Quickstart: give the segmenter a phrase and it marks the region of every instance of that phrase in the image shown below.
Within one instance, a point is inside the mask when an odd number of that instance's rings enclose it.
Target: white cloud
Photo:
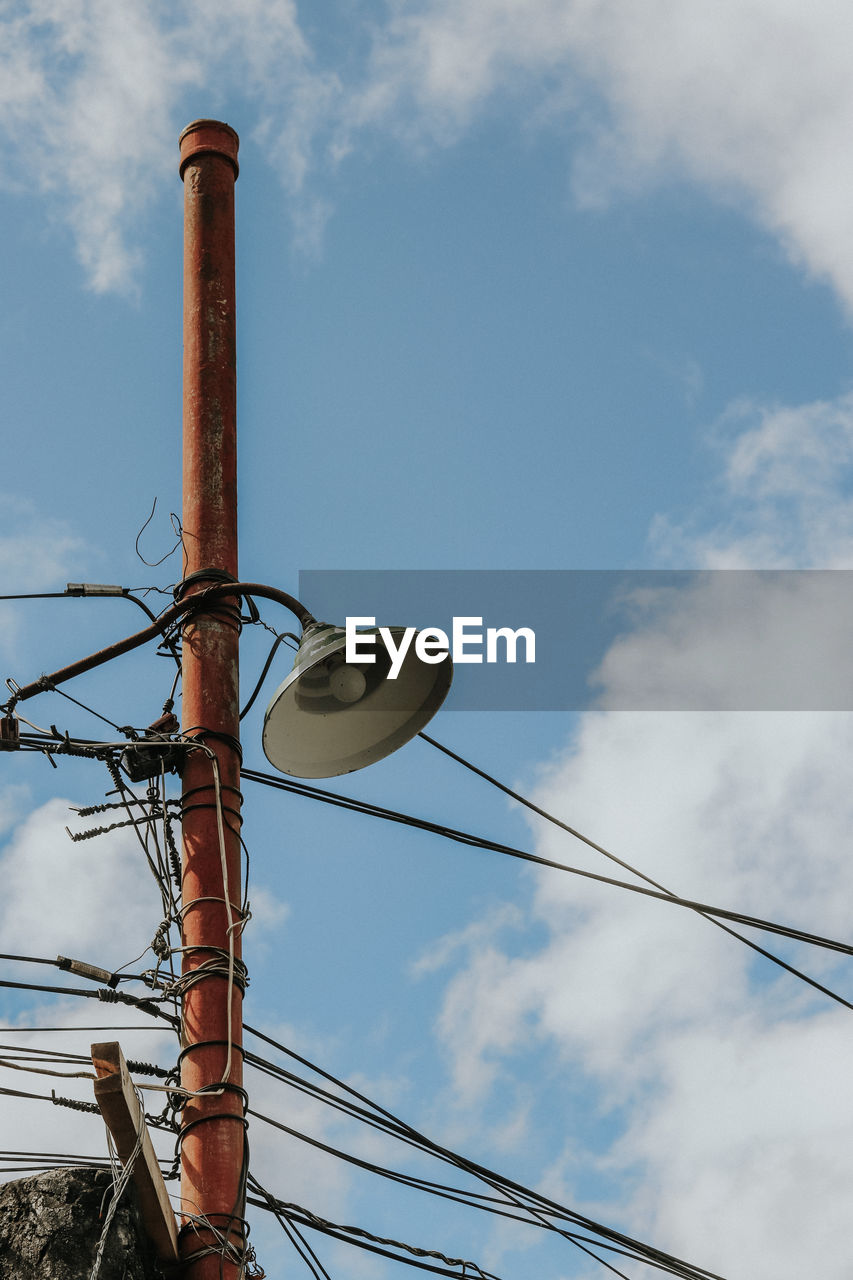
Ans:
[[[0,904],[0,929],[7,949],[23,954],[53,957],[59,952],[112,970],[124,965],[146,949],[163,917],[160,893],[136,833],[125,827],[84,840],[72,841],[65,827],[77,834],[110,821],[110,816],[79,817],[68,800],[57,797],[33,810],[16,825],[0,855],[0,869],[4,890]],[[287,917],[290,908],[270,891],[258,885],[252,888],[253,933],[263,946],[264,931],[278,927]],[[0,792],[0,827],[10,827],[20,814],[26,796],[24,787],[9,787]],[[108,926],[121,903],[122,926],[119,931]],[[143,965],[154,962],[150,953]]]
[[[558,122],[581,146],[574,164],[574,191],[581,202],[597,206],[620,193],[661,180],[687,178],[746,208],[781,241],[795,261],[833,284],[848,305],[853,301],[853,261],[847,232],[853,207],[853,183],[843,163],[853,117],[853,95],[845,55],[851,15],[840,0],[809,8],[793,0],[696,0],[677,6],[658,0],[478,0],[463,6],[448,0],[431,0],[395,10],[374,51],[371,79],[361,98],[361,119],[450,141],[497,95],[515,91],[529,121]]]
[[[0,16],[1,65],[0,118],[3,130],[4,182],[14,190],[41,189],[50,199],[50,206],[71,226],[79,259],[95,291],[134,289],[141,260],[136,242],[142,215],[156,193],[177,185],[177,133],[190,117],[177,119],[179,109],[210,115],[236,85],[264,103],[269,95],[288,121],[274,130],[276,157],[295,193],[301,189],[319,96],[332,91],[332,81],[305,68],[310,55],[298,30],[293,0],[238,0],[228,5],[189,0],[172,6],[149,0],[130,6],[75,0],[37,0],[24,11]]]
[[[435,972],[456,957],[457,953],[466,949],[489,944],[500,930],[520,926],[523,918],[521,912],[511,904],[503,904],[484,918],[475,920],[454,934],[446,935],[429,946],[418,958],[412,968],[413,976],[418,977]]]
[[[72,844],[64,830],[66,823],[76,826],[66,800],[56,798],[34,810],[15,827],[0,856],[3,893],[0,902],[0,927],[6,953],[51,958],[61,954],[109,969],[125,963],[146,947],[160,918],[159,895],[135,839],[120,831],[84,843]],[[11,1032],[0,1035],[3,1044],[88,1055],[91,1043],[118,1038],[128,1059],[169,1062],[174,1056],[174,1037],[131,1008],[93,1000],[52,998],[32,992],[29,1006],[23,993],[3,993],[4,1022],[18,1027],[105,1028],[48,1034]],[[0,1116],[7,1150],[71,1153],[105,1158],[107,1150],[103,1125],[98,1116],[86,1115],[40,1101],[1,1097]],[[27,1074],[3,1067],[0,1086],[45,1096],[53,1090],[61,1097],[93,1102],[91,1081]],[[15,981],[63,986],[63,977],[55,969],[38,964],[4,965],[4,977]],[[158,1151],[170,1157],[170,1138],[154,1135]],[[55,1064],[59,1071],[92,1070],[88,1065]],[[162,1103],[157,1094],[148,1095],[150,1109],[159,1113]],[[65,985],[97,988],[85,979],[74,979]],[[110,1031],[114,1025],[142,1027],[141,1031]],[[118,903],[122,913],[122,929],[113,927]]]
[[[29,788],[24,784],[6,784],[0,788],[0,835],[4,835],[6,831],[17,823],[23,815],[23,809],[29,797]]]
[[[676,909],[545,870],[537,875],[530,923],[547,931],[547,942],[520,956],[513,946],[475,945],[448,984],[437,1029],[451,1063],[455,1100],[461,1109],[483,1107],[491,1090],[514,1081],[516,1056],[536,1047],[553,1066],[540,1071],[539,1105],[558,1112],[572,1159],[620,1181],[619,1201],[596,1206],[596,1216],[614,1221],[629,1204],[632,1227],[640,1236],[733,1278],[805,1275],[825,1222],[843,1221],[853,1132],[840,1101],[850,1013],[816,999],[790,975],[753,965],[752,953],[708,923]],[[538,790],[535,799],[677,892],[844,937],[853,883],[848,854],[853,805],[843,763],[853,750],[853,727],[848,716],[602,713],[584,717],[573,751]],[[587,1083],[596,1099],[592,1108],[622,1131],[602,1163],[562,1101],[562,1080]],[[540,829],[535,848],[545,856],[632,878],[581,851],[562,833]],[[845,993],[842,967],[762,937],[760,941]],[[820,1252],[823,1275],[841,1278],[848,1271],[842,1248]],[[521,1142],[537,1141],[535,1126]]]
[[[280,900],[271,890],[258,886],[253,886],[251,890],[250,907],[255,928],[268,929],[283,924],[291,914],[288,904]]]
[[[375,135],[396,135],[417,155],[424,147],[453,144],[485,110],[510,108],[524,128],[546,128],[564,134],[576,198],[591,207],[657,182],[686,179],[743,208],[782,243],[794,262],[831,283],[848,305],[853,304],[853,260],[848,229],[853,219],[853,181],[845,161],[853,118],[853,95],[846,54],[851,17],[840,0],[809,8],[795,0],[694,0],[678,6],[656,0],[411,0],[370,18],[343,5],[333,19],[351,37],[337,65],[322,65],[301,28],[294,0],[185,1],[172,5],[146,0],[133,6],[40,0],[0,19],[4,182],[13,189],[40,188],[56,197],[54,208],[72,227],[80,259],[95,289],[131,289],[139,264],[137,236],[141,214],[156,192],[175,184],[175,133],[191,114],[213,114],[237,93],[256,119],[238,125],[262,144],[287,189],[297,240],[315,250],[331,207],[321,179]]]
[[[845,1204],[840,1189],[850,1177],[849,1126],[844,1122],[846,1085],[844,1065],[849,1051],[849,1012],[838,1010],[808,1019],[767,1023],[760,1020],[693,1028],[661,1057],[661,1087],[636,1114],[629,1132],[617,1148],[616,1158],[644,1169],[636,1206],[681,1255],[713,1267],[715,1258],[724,1260],[723,1271],[731,1277],[793,1277],[808,1274],[818,1257],[821,1274],[839,1278],[849,1272],[849,1250],[844,1228]]]
[[[669,516],[658,516],[652,527],[649,545],[658,560],[671,565],[710,568],[765,568],[788,567],[848,568],[853,564],[853,398],[849,393],[832,400],[789,406],[739,402],[731,407],[712,433],[711,441],[721,460],[721,476],[714,495],[686,525]]]
[[[78,559],[84,548],[83,542],[63,520],[41,514],[32,504],[5,493],[2,497],[5,530],[0,531],[0,576],[5,594],[64,589],[64,576]]]
[[[138,250],[130,244],[127,233],[136,231],[138,213],[150,190],[152,175],[165,176],[169,153],[163,145],[170,132],[169,111],[179,90],[198,77],[198,68],[171,50],[167,33],[157,21],[159,6],[119,7],[102,0],[90,5],[68,0],[55,4],[38,0],[25,11],[7,17],[0,28],[5,54],[3,120],[8,169],[10,152],[17,181],[56,195],[74,234],[79,257],[95,290],[128,288],[139,262]]]
[[[849,654],[853,640],[853,605],[850,573],[824,572],[755,573],[746,571],[691,574],[682,585],[628,591],[622,603],[631,627],[613,642],[592,681],[602,689],[599,705],[618,710],[853,710],[853,691],[849,677]]]
[[[440,0],[429,0],[425,3],[391,8],[390,21],[376,34],[366,85],[356,103],[357,124],[381,124],[412,138],[418,135],[445,143],[454,141],[492,94],[515,87],[519,89],[553,71],[561,81],[566,75],[576,26],[571,5],[562,0],[536,0],[522,5],[515,0],[478,0],[462,6]]]
[[[533,945],[474,925],[461,940],[468,954],[460,963],[457,937],[434,956],[457,966],[450,975],[437,1028],[451,1067],[452,1102],[475,1113],[523,1082],[527,1052],[540,1054],[540,1106],[565,1142],[547,1174],[550,1188],[606,1222],[623,1219],[634,1233],[733,1280],[790,1280],[812,1272],[816,1256],[826,1280],[842,1280],[850,1269],[843,1228],[853,1126],[845,1117],[843,1067],[850,1041],[850,1013],[766,962],[709,923],[670,906],[545,870],[535,873],[529,920]],[[848,851],[853,809],[846,764],[853,753],[853,719],[849,713],[645,713],[606,710],[583,714],[567,752],[542,773],[535,800],[677,893],[846,939],[853,878]],[[847,397],[831,404],[741,409],[731,422],[716,502],[685,533],[670,524],[665,545],[674,558],[687,547],[696,563],[742,565],[761,548],[768,564],[786,564],[800,546],[836,565],[848,559],[851,408]],[[702,678],[707,693],[759,683],[782,592],[795,594],[791,616],[815,608],[810,579],[783,577],[722,610],[718,588],[730,575],[710,575],[663,612],[653,600],[609,653],[601,669],[604,705],[623,705],[626,693],[649,685],[649,667],[657,663],[669,680]],[[849,962],[763,936],[751,937],[847,997]],[[552,827],[534,823],[535,849],[548,858],[632,878]],[[817,643],[804,659],[845,676],[845,666]],[[578,1091],[584,1091],[583,1114],[606,1124],[597,1135],[577,1113]],[[535,1106],[521,1145],[541,1140]],[[606,1188],[592,1202],[590,1176]]]
[[[33,504],[5,493],[2,497],[3,522],[0,531],[0,581],[3,585],[3,594],[61,590],[82,560],[82,553],[88,549],[66,522],[40,513]],[[8,662],[19,653],[23,635],[24,619],[19,605],[0,601],[0,658]]]
[[[130,961],[148,945],[161,917],[159,894],[136,838],[126,829],[74,844],[65,832],[66,824],[79,830],[81,825],[69,811],[69,802],[58,798],[33,811],[17,829],[0,858],[4,888],[0,914],[3,935],[9,949],[23,954],[53,956],[59,952],[111,969]],[[122,903],[122,929],[116,932],[104,924],[113,918],[117,901]]]

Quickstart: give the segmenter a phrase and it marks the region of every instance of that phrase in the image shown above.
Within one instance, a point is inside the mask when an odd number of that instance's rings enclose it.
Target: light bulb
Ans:
[[[348,704],[356,703],[364,694],[367,686],[366,677],[360,669],[354,666],[340,665],[329,675],[329,691],[337,701]]]

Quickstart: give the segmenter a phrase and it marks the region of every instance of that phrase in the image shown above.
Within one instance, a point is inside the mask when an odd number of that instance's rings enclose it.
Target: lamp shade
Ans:
[[[346,636],[341,628],[318,623],[306,627],[291,673],[274,694],[266,713],[263,732],[263,749],[270,763],[282,773],[304,778],[322,778],[342,775],[381,760],[416,735],[438,710],[449,689],[452,677],[452,661],[448,653],[439,661],[425,662],[417,655],[413,636],[395,679],[391,679],[392,657],[377,627],[358,632],[361,650],[365,651],[364,637],[374,637],[373,661],[345,662]],[[405,627],[386,628],[398,649],[405,632]]]

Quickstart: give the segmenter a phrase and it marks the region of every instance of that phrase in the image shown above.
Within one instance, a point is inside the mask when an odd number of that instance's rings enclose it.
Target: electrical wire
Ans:
[[[284,1212],[278,1201],[273,1198],[253,1175],[249,1174],[247,1182],[263,1200],[253,1200],[249,1198],[248,1202],[268,1210],[275,1216],[289,1240],[316,1280],[331,1280],[328,1273],[311,1247],[296,1226]]]
[[[15,1070],[32,1074],[47,1075],[54,1077],[69,1078],[77,1078],[95,1080],[97,1076],[92,1072],[77,1071],[71,1072],[64,1072],[51,1069],[45,1066],[33,1067],[24,1066],[22,1063],[13,1061],[7,1057],[0,1057],[0,1067]]]
[[[110,1166],[108,1161],[100,1157],[67,1153],[12,1151],[0,1151],[0,1166],[4,1175],[10,1173],[20,1174],[29,1173],[37,1173],[55,1169],[86,1167],[87,1168],[108,1170]]]
[[[787,969],[824,993],[844,1004],[849,1008],[853,1006],[843,999],[764,950],[732,930],[721,924],[720,919],[729,919],[748,926],[766,930],[794,940],[824,947],[847,954],[853,954],[853,948],[816,935],[810,934],[739,913],[727,911],[679,897],[591,840],[530,802],[495,779],[425,734],[420,734],[426,741],[480,776],[547,820],[562,828],[568,833],[581,840],[589,846],[640,878],[657,891],[655,892],[579,869],[566,866],[527,852],[486,840],[476,836],[434,823],[430,823],[395,811],[382,809],[378,806],[368,805],[331,793],[322,794],[318,788],[304,787],[298,784],[287,783],[280,779],[262,775],[249,770],[245,771],[243,776],[248,776],[250,780],[278,786],[282,789],[289,790],[344,807],[353,809],[367,814],[421,828],[468,845],[506,854],[528,861],[551,867],[587,878],[635,892],[642,893],[692,910],[708,919],[776,963]],[[338,1233],[337,1238],[344,1239],[349,1234],[361,1234],[364,1238],[364,1243],[370,1241],[375,1244],[402,1249],[411,1249],[411,1246],[403,1245],[398,1242],[372,1236],[359,1228],[343,1227],[317,1219],[307,1211],[292,1205],[287,1205],[280,1201],[274,1201],[280,1212],[290,1211],[301,1214],[303,1218],[302,1224],[320,1230],[326,1230],[331,1234]],[[447,1159],[457,1167],[473,1172],[493,1186],[502,1188],[518,1186],[496,1175],[492,1175],[478,1166],[442,1149],[400,1122],[396,1122],[411,1136],[415,1136],[418,1140],[416,1144],[424,1150]],[[227,882],[227,867],[225,861],[222,803],[215,757],[212,758],[215,777],[217,819],[221,854],[223,862],[224,890],[224,898],[227,909],[231,906]],[[258,693],[268,672],[278,645],[286,638],[297,639],[288,632],[277,636],[252,696],[241,714],[241,718],[248,712]],[[15,987],[57,992],[65,995],[101,996],[101,992],[81,991],[62,988],[38,987],[33,984],[24,984],[1,982],[2,986]],[[229,964],[229,993],[234,979],[234,929],[243,926],[239,923],[235,924],[233,917],[228,909],[228,932],[230,945]],[[475,1264],[463,1264],[460,1260],[453,1260],[435,1251],[425,1251],[413,1250],[413,1252],[434,1257],[453,1266],[471,1267]],[[57,689],[66,698],[103,720],[119,732],[124,732],[120,727],[70,696]],[[177,1021],[156,1008],[145,1008],[144,1011],[153,1013],[173,1023]],[[229,1023],[228,1041],[229,1045],[228,1063],[222,1083],[227,1080],[230,1068],[231,1044],[231,1031]],[[709,1272],[699,1272],[691,1268],[687,1271],[671,1271],[674,1274],[711,1276]],[[413,1180],[410,1185],[420,1185],[421,1189],[437,1188],[440,1184],[427,1184],[425,1180]],[[142,1007],[151,1005],[151,1000],[142,1001],[131,997],[124,997],[128,1001]],[[1,958],[49,963],[57,963],[54,961],[40,961],[31,957],[5,957]],[[639,1261],[648,1262],[650,1257],[645,1254],[625,1254]],[[21,1097],[38,1097],[39,1095],[3,1090],[2,1092]],[[394,1171],[384,1170],[383,1175],[403,1179],[405,1175],[396,1175]],[[525,1195],[541,1199],[527,1189],[518,1187],[519,1191]],[[153,620],[154,616],[142,602],[132,597],[137,602]],[[346,1159],[347,1155],[332,1148],[324,1148],[334,1154]],[[569,1215],[569,1220],[574,1221],[578,1218],[567,1210],[561,1209],[559,1213]],[[275,1125],[277,1124],[268,1117],[252,1112],[261,1119]],[[253,1179],[253,1184],[266,1198],[268,1194]],[[141,839],[137,826],[139,820],[131,818],[131,823]],[[299,1137],[305,1137],[283,1126],[277,1126]],[[689,1264],[683,1264],[674,1259],[668,1259],[681,1267],[689,1267]],[[656,1251],[650,1251],[655,1257],[666,1258],[667,1255],[660,1254]],[[152,860],[144,841],[143,845],[150,864]],[[61,742],[71,742],[67,734],[64,739],[57,735]],[[144,803],[131,792],[136,803],[140,805]],[[52,1072],[43,1067],[44,1072],[48,1074],[67,1074]],[[116,992],[110,992],[110,998],[119,998]],[[162,868],[162,855],[156,861],[161,864],[158,870]],[[456,1272],[440,1271],[441,1274],[456,1274]],[[37,597],[1,597],[0,598],[38,598]],[[167,906],[174,906],[173,896]],[[603,1260],[592,1254],[600,1262],[608,1266]],[[447,1191],[459,1190],[454,1188],[443,1188]],[[538,1225],[549,1225],[553,1228],[552,1224],[542,1222]],[[291,1221],[291,1227],[295,1230],[296,1224]],[[157,854],[162,853],[157,843]],[[54,1060],[59,1060],[60,1055],[54,1055]],[[441,1270],[435,1267],[427,1267],[431,1270]],[[391,1115],[384,1112],[379,1108],[380,1114]],[[398,1262],[410,1260],[397,1258]],[[55,593],[58,597],[67,593]],[[390,1257],[397,1256],[390,1253],[385,1254]],[[28,1070],[19,1066],[14,1069]],[[523,1206],[533,1212],[529,1205]],[[383,1252],[383,1249],[375,1249],[376,1252]],[[476,1268],[481,1275],[487,1275]],[[601,1241],[591,1242],[601,1245]],[[645,1251],[648,1246],[640,1246]],[[510,1213],[504,1216],[517,1216]],[[251,1033],[253,1028],[246,1027]],[[13,1065],[7,1061],[4,1065]],[[353,1156],[353,1162],[359,1163]],[[313,1141],[307,1137],[305,1141]],[[353,1239],[349,1243],[357,1243]],[[531,1219],[521,1219],[527,1222]],[[617,1232],[615,1238],[620,1238]],[[615,1272],[621,1276],[622,1272]]]
[[[50,1102],[53,1105],[79,1112],[90,1114],[101,1115],[100,1108],[96,1102],[83,1101],[58,1095],[53,1091],[49,1094],[39,1094],[26,1091],[0,1087],[0,1096]],[[162,1117],[153,1116],[148,1113],[144,1113],[144,1119],[148,1126],[169,1134],[173,1135],[175,1131],[172,1125],[164,1121]],[[149,1089],[154,1087],[149,1085],[135,1086]]]
[[[142,588],[123,588],[113,593],[89,592],[84,591],[78,592],[66,590],[61,592],[24,593],[4,595],[0,595],[0,601],[12,601],[42,599],[78,599],[84,597],[88,599],[126,599],[131,601],[143,610],[152,622],[157,622],[157,615],[140,599],[133,592]],[[174,641],[164,640],[167,645],[180,670],[181,662]],[[146,590],[159,590],[159,588],[144,588]]]
[[[52,1095],[37,1094],[30,1092],[12,1089],[4,1087],[0,1087],[0,1095],[27,1099],[47,1101],[55,1101]],[[94,1106],[97,1104],[90,1104]]]
[[[595,1241],[576,1233],[560,1232],[573,1242],[583,1248],[583,1241],[603,1247],[639,1261],[649,1262],[675,1275],[710,1276],[711,1273],[682,1269],[689,1266],[620,1235],[562,1207],[557,1206],[534,1193],[455,1154],[433,1143],[385,1110],[319,1067],[298,1055],[257,1029],[247,1026],[247,1032],[261,1038],[283,1052],[304,1064],[311,1070],[335,1084],[338,1088],[363,1102],[375,1112],[374,1123],[390,1136],[400,1138],[418,1148],[486,1181],[500,1191],[505,1204],[507,1189],[512,1193],[511,1201],[524,1208],[528,1215],[524,1220],[531,1222],[530,1214],[542,1218],[542,1206],[547,1208],[548,1212],[572,1223],[581,1223],[588,1229],[605,1234],[605,1240]],[[61,1101],[54,1096],[39,1095],[16,1090],[2,1090],[6,1095],[30,1098],[40,1098],[65,1105],[76,1105],[70,1100]],[[260,1065],[271,1073],[287,1078],[290,1074],[261,1058]],[[358,1119],[365,1118],[364,1108],[350,1106],[343,1109]],[[590,1250],[584,1250],[606,1267],[617,1274],[622,1275]],[[345,1100],[320,1090],[319,1095],[325,1093],[327,1100],[342,1104]],[[411,1185],[425,1189],[429,1189],[425,1181],[413,1179]],[[253,1114],[279,1128],[278,1123],[259,1113]],[[539,1225],[546,1226],[552,1230],[560,1230],[552,1223],[540,1221]],[[256,1055],[246,1052],[247,1061],[254,1062]],[[518,1195],[534,1202],[521,1204]],[[319,1091],[314,1087],[313,1091],[317,1097]],[[440,1188],[442,1184],[430,1184]],[[354,1156],[352,1162],[359,1163]]]
[[[0,1044],[0,1060],[15,1059],[38,1061],[42,1060],[55,1062],[78,1063],[90,1063],[90,1057],[82,1054],[72,1054],[59,1050],[46,1049],[35,1046],[8,1045]]]
[[[226,912],[228,948],[227,959],[227,993],[226,997],[227,1045],[226,1063],[220,1083],[224,1086],[230,1078],[233,1048],[232,1010],[235,967],[235,930],[241,930],[245,922],[241,914],[240,920],[235,920],[230,894],[221,787],[218,758],[210,749],[206,749],[209,755],[213,775],[216,801],[216,817],[218,842],[223,883],[223,898]]]
[[[293,1228],[296,1222],[360,1247],[365,1247],[398,1261],[442,1274],[458,1277],[467,1275],[471,1270],[485,1280],[499,1280],[490,1273],[484,1271],[476,1264],[458,1259],[452,1259],[437,1250],[428,1250],[400,1242],[376,1236],[362,1228],[332,1224],[298,1205],[286,1203],[272,1196],[254,1176],[250,1174],[249,1185],[262,1198],[249,1201],[259,1207],[268,1208],[277,1218],[286,1231],[285,1221]],[[433,1257],[448,1265],[441,1268],[418,1262],[414,1259]],[[413,1258],[390,1252],[390,1248],[411,1253]],[[328,1278],[328,1273],[321,1266],[318,1272],[324,1277]],[[388,1249],[372,1248],[371,1245],[387,1245]],[[318,1273],[311,1267],[316,1277]]]
[[[287,632],[275,633],[275,638],[255,687],[239,716],[240,722],[245,718],[255,701],[262,687],[270,668],[275,655],[280,644],[286,640],[295,642],[291,647],[298,648],[299,640],[293,633]]]
[[[111,767],[108,762],[109,771],[119,796],[119,800],[126,812],[159,890],[164,921],[167,925],[177,918],[177,908],[168,867],[157,834],[156,822],[158,817],[164,822],[164,844],[168,840],[166,828],[169,821],[166,798],[165,766],[161,763],[161,780],[162,790],[150,779],[146,801],[139,797],[125,781],[117,767]],[[142,820],[146,825],[146,835],[144,839],[131,810],[131,804],[142,808]],[[149,839],[154,843],[154,855],[149,848]],[[160,813],[154,814],[155,807],[159,807]]]
[[[644,1262],[642,1255],[618,1246],[577,1233],[559,1229],[541,1213],[531,1217],[531,1208],[522,1203],[432,1181],[375,1164],[323,1142],[249,1107],[247,1114],[333,1157],[393,1182],[433,1196],[483,1211],[527,1225],[535,1226],[559,1234],[592,1256],[606,1268],[609,1264],[583,1247],[590,1244],[631,1260]],[[512,1208],[527,1209],[526,1213],[512,1212]],[[561,1216],[551,1213],[550,1218]]]
[[[46,730],[27,721],[16,711],[15,716],[39,731],[35,734],[21,735],[20,746],[57,754],[78,755],[94,759],[118,758],[130,745],[127,739],[119,741],[108,741],[73,737],[67,732],[62,734],[53,724]],[[150,750],[170,751],[182,745],[190,749],[201,744],[185,742],[178,738],[146,738],[141,737],[131,742]],[[15,694],[14,682],[7,681],[7,687]],[[141,736],[145,732],[137,728],[132,731]]]
[[[580,868],[559,862],[452,827],[306,784],[244,767],[240,774],[242,778],[377,818],[410,826],[477,848],[502,854],[632,892],[698,912],[738,922],[794,941],[806,943],[853,957],[853,945],[747,914],[683,898],[661,887],[653,891]]]
[[[158,499],[156,495],[150,513],[137,535],[135,541],[135,551],[142,562],[148,567],[157,567],[170,557],[183,541],[183,530],[175,528],[176,513],[171,513],[173,531],[177,533],[177,540],[170,550],[156,562],[148,562],[139,550],[139,542],[145,530],[153,519],[156,509]]]
[[[676,1275],[698,1280],[722,1280],[719,1276],[607,1227],[436,1143],[389,1111],[337,1077],[258,1029],[244,1023],[245,1031],[275,1048],[334,1086],[348,1097],[339,1097],[263,1059],[259,1062],[272,1075],[278,1074],[288,1084],[296,1082],[315,1097],[398,1140],[473,1176],[517,1204],[519,1196],[528,1213],[540,1213],[556,1217],[602,1237],[597,1243],[600,1248],[603,1241],[627,1250],[638,1259]],[[258,1066],[258,1056],[245,1051],[246,1062]]]
[[[0,1026],[0,1033],[7,1034],[13,1033],[28,1034],[67,1032],[84,1032],[88,1033],[96,1031],[142,1031],[150,1035],[150,1027],[134,1024],[111,1025],[97,1024],[98,1025],[79,1026],[75,1025],[42,1027],[8,1026]]]
[[[296,616],[303,628],[316,621],[308,610],[290,594],[262,583],[229,581],[218,583],[180,599],[164,610],[150,626],[64,667],[48,675],[44,675],[24,686],[9,686],[14,696],[2,709],[9,711],[18,703],[104,664],[121,655],[140,647],[156,637],[171,633],[182,625],[181,619],[187,614],[197,616],[202,612],[209,612],[214,602],[231,597],[258,597],[280,603]],[[187,579],[181,585],[186,588]]]
[[[789,938],[853,955],[853,948],[793,929],[772,926],[767,922],[758,923],[755,919],[741,914],[719,912],[702,904],[682,900],[671,890],[533,802],[421,730],[418,735],[431,746],[547,821],[583,843],[662,893],[666,899],[689,907],[708,922],[843,1006],[853,1009],[853,1004],[724,923],[723,918],[770,931]]]
[[[114,1154],[112,1136],[107,1128],[108,1147],[113,1174],[112,1198],[104,1219],[93,1262],[89,1275],[89,1280],[97,1280],[110,1228],[121,1198],[132,1177],[135,1165],[142,1152],[146,1131],[146,1122],[141,1100],[136,1094],[139,1107],[139,1120],[135,1143],[122,1168],[119,1163],[118,1156]]]
[[[51,1068],[59,1064],[92,1067],[91,1054],[76,1054],[42,1048],[37,1046],[20,1046],[0,1045],[0,1065],[8,1066],[14,1069],[24,1069],[39,1073],[52,1074]],[[168,1079],[173,1072],[149,1062],[142,1062],[127,1058],[127,1065],[130,1073],[158,1076],[162,1079]],[[20,1065],[26,1062],[40,1063],[38,1067],[24,1068]]]
[[[553,860],[444,825],[289,779],[243,768],[241,778],[359,813],[423,830],[465,845],[546,867],[687,909],[711,920],[758,954],[846,1008],[853,1010],[853,1003],[753,941],[722,924],[721,920],[727,919],[790,939],[848,955],[853,955],[853,945],[844,943],[756,917],[679,897],[664,889],[647,888]]]
[[[140,998],[111,988],[100,988],[93,990],[28,983],[23,983],[0,979],[0,988],[37,991],[56,995],[99,999],[106,1003],[118,1002],[130,1005],[142,1012],[167,1022],[177,1029],[180,1019],[157,1007],[155,1001],[157,997]]]
[[[248,1202],[257,1207],[268,1209],[275,1214],[282,1226],[287,1230],[286,1222],[292,1227],[296,1222],[343,1242],[363,1248],[401,1263],[441,1275],[458,1278],[474,1274],[485,1280],[500,1280],[492,1273],[486,1271],[473,1262],[450,1258],[440,1251],[424,1249],[370,1233],[363,1228],[333,1224],[299,1206],[286,1203],[273,1197],[251,1176],[250,1185],[262,1198],[249,1197]],[[625,1274],[590,1250],[581,1245],[582,1251],[623,1280],[630,1280]],[[695,1272],[676,1272],[667,1267],[659,1268],[672,1274],[695,1275]],[[426,1258],[434,1258],[447,1265],[441,1266],[427,1262]],[[632,1255],[626,1255],[634,1260],[644,1262],[648,1260]]]
[[[50,690],[74,704],[120,733],[125,732],[124,728],[84,703],[68,694],[63,690],[59,688],[55,688]]]

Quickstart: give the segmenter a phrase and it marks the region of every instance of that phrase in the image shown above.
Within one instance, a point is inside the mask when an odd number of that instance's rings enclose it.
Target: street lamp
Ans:
[[[263,749],[271,764],[283,773],[305,778],[321,778],[337,776],[360,769],[387,756],[414,737],[434,715],[446,697],[452,678],[452,663],[448,653],[439,663],[423,662],[411,644],[394,679],[390,675],[392,660],[382,632],[387,631],[395,642],[403,636],[404,628],[374,628],[358,634],[375,639],[375,651],[369,660],[346,662],[346,634],[340,628],[314,622],[305,628],[292,671],[273,696],[266,713],[263,731]]]
[[[450,654],[428,663],[418,657],[416,643],[410,643],[395,678],[391,677],[392,659],[382,632],[387,632],[395,643],[403,639],[405,627],[373,627],[357,633],[360,639],[369,636],[374,642],[374,661],[346,662],[346,632],[343,628],[317,622],[308,609],[289,593],[260,582],[218,582],[192,594],[184,594],[181,588],[191,585],[187,580],[177,588],[178,599],[146,628],[23,686],[10,683],[12,697],[5,706],[11,716],[16,705],[167,634],[182,621],[184,626],[221,610],[222,602],[250,598],[268,599],[282,605],[295,615],[304,629],[291,673],[274,693],[266,712],[262,739],[264,752],[276,769],[289,775],[307,778],[333,777],[362,768],[388,756],[415,736],[440,708],[450,688],[453,668]],[[210,581],[202,569],[195,578]]]

